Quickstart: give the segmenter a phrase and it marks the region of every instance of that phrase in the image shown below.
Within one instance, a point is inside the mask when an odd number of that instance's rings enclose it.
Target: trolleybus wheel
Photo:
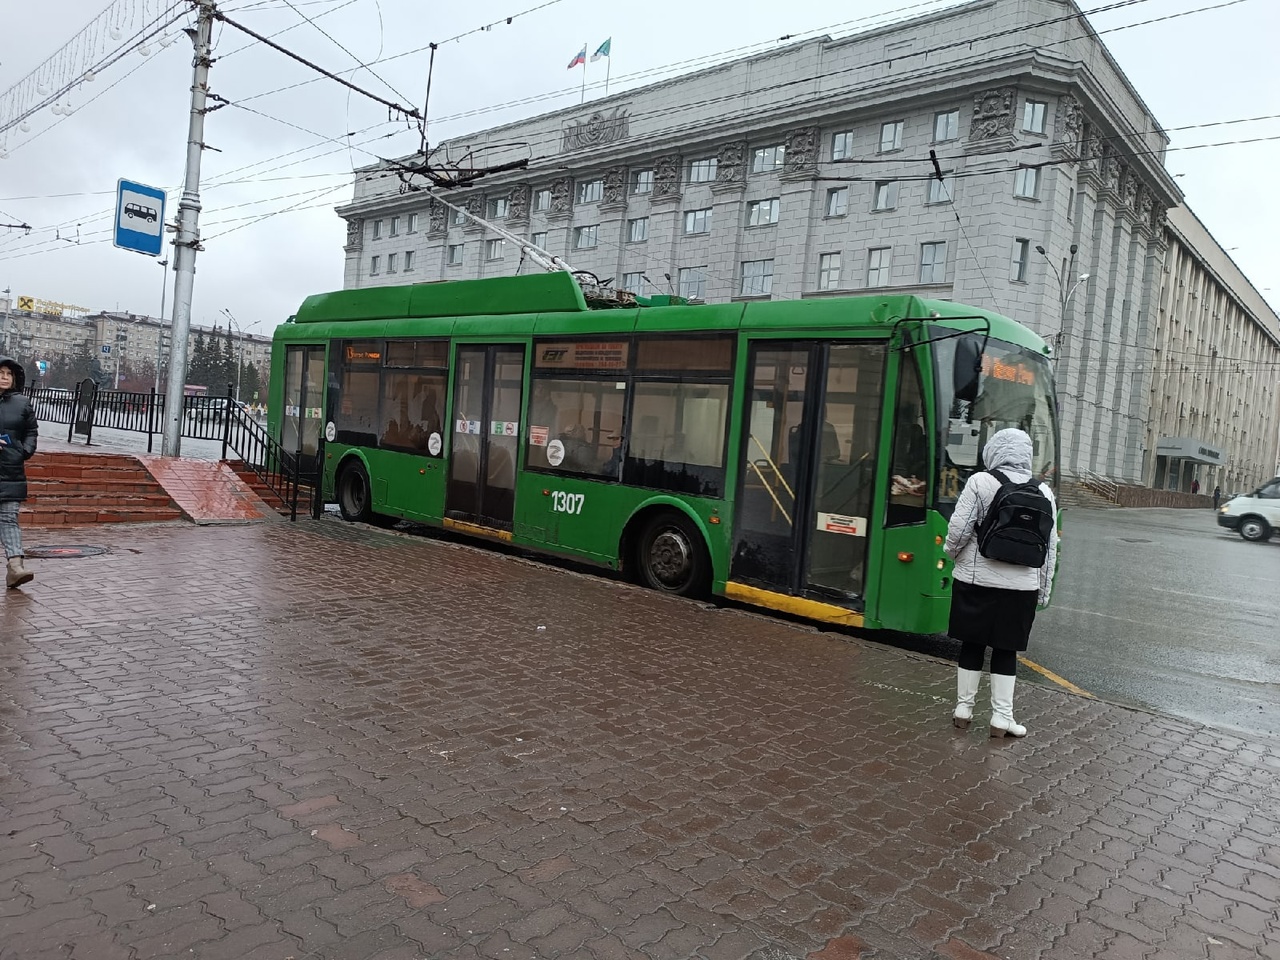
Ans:
[[[1253,516],[1247,516],[1240,521],[1239,532],[1245,540],[1253,542],[1264,542],[1270,539],[1271,531],[1266,521],[1259,517]]]
[[[656,516],[647,524],[639,541],[637,554],[639,578],[642,584],[658,591],[685,596],[703,596],[709,589],[710,560],[700,533],[688,518],[676,512],[665,512]]]
[[[372,517],[371,504],[371,491],[368,476],[363,466],[356,462],[343,467],[337,479],[337,498],[341,514],[344,520],[351,522],[370,522]]]

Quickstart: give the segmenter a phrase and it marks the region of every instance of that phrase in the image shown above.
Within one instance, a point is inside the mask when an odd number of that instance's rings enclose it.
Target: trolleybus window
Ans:
[[[390,341],[386,344],[385,367],[382,373],[381,447],[435,457],[443,456],[443,411],[447,385],[447,364],[448,342],[444,340],[431,341]]]
[[[592,341],[548,341],[535,343],[526,468],[598,477],[617,476],[616,464],[611,457],[621,438],[626,399],[626,377],[631,345],[625,341]]]
[[[334,353],[336,357],[336,383],[331,382],[331,393],[336,388],[337,397],[331,399],[330,407],[336,430],[335,438],[337,442],[346,444],[376,446],[380,432],[378,421],[379,373],[382,360],[382,343],[374,340],[353,341],[336,342]]]

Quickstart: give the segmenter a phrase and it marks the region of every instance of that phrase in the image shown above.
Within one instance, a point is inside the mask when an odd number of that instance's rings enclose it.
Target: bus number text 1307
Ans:
[[[585,500],[585,494],[573,494],[560,491],[551,492],[552,500],[552,508],[554,512],[573,514],[580,514]]]

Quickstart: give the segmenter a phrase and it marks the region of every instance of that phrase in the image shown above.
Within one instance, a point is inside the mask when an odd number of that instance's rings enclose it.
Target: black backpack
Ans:
[[[1051,504],[1036,482],[1017,483],[1010,481],[999,470],[988,470],[1001,484],[976,532],[978,551],[984,558],[1040,569],[1045,564],[1056,520]]]

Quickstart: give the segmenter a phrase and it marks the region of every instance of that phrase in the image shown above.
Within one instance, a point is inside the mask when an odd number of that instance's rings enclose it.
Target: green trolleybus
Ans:
[[[621,570],[654,589],[682,595],[718,594],[751,604],[837,624],[929,633],[947,628],[951,565],[941,549],[948,516],[990,433],[1009,425],[1025,429],[1034,438],[1036,476],[1057,482],[1057,422],[1049,349],[1039,337],[1009,318],[953,303],[896,295],[704,304],[610,293],[562,271],[547,274],[342,291],[313,296],[274,335],[268,428],[301,463],[318,462],[320,495],[350,521],[410,520]]]

